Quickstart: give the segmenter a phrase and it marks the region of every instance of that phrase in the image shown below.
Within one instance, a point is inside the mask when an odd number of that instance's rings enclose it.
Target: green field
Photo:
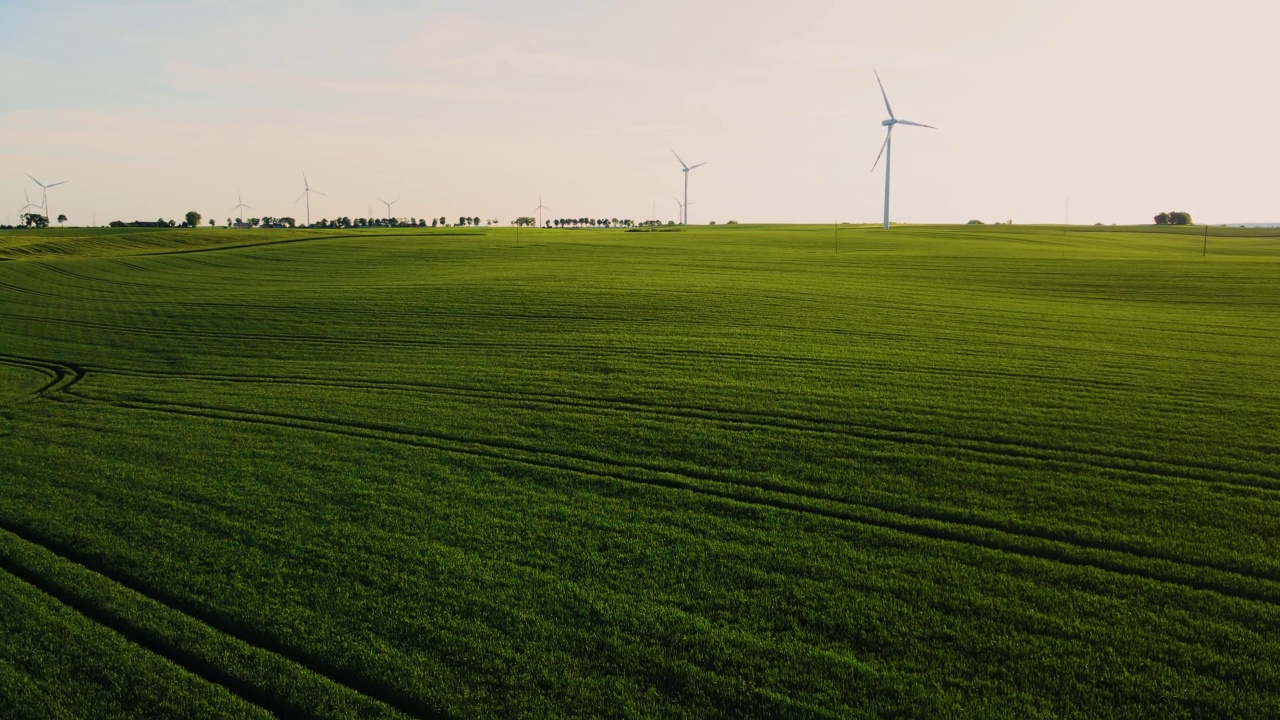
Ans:
[[[525,230],[471,231],[41,231],[0,233],[0,717],[180,717],[1280,717],[1280,232],[1216,230],[1202,258],[1202,229],[859,227],[826,227],[730,226],[667,233]]]

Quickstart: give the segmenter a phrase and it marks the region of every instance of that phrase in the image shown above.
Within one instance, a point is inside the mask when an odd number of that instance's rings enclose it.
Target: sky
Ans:
[[[477,216],[506,223],[545,204],[546,216],[675,220],[683,176],[672,149],[690,164],[707,162],[690,176],[690,222],[878,222],[883,212],[884,165],[872,172],[887,117],[872,67],[878,69],[897,117],[939,128],[900,127],[894,132],[892,218],[895,222],[1148,223],[1158,211],[1187,210],[1197,222],[1280,222],[1280,61],[1276,61],[1280,6],[1258,0],[876,0],[645,0],[585,0],[143,1],[0,0],[0,59],[9,70],[0,115],[0,222],[15,222],[26,192],[39,204],[40,188],[25,176],[67,184],[49,191],[50,210],[73,225],[180,217],[190,209],[225,223],[241,194],[252,215],[305,217],[302,172],[324,196],[313,196],[311,217],[386,216],[385,198],[399,217]]]

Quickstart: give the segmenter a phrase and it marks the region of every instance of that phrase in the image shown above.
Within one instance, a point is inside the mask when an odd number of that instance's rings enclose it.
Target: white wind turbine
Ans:
[[[538,212],[538,227],[542,228],[542,210],[549,210],[551,209],[543,205],[542,198],[539,194],[539,204],[535,211]]]
[[[904,125],[936,129],[932,126],[910,121],[897,119],[892,110],[877,71],[873,68],[885,102],[890,117],[881,124],[887,127],[886,139],[882,145],[880,152],[872,169],[874,171],[882,156],[885,158],[886,165],[885,176],[885,190],[884,229],[888,230],[890,226],[889,214],[890,206],[890,177],[891,155],[891,143],[892,133],[895,125]]]
[[[26,204],[19,210],[19,214],[23,215],[27,214],[30,209],[35,208],[42,209],[40,206],[32,204],[30,201],[29,195],[24,189],[24,199],[26,200]]]
[[[252,209],[251,206],[243,203],[240,191],[237,191],[237,196],[238,204],[232,208],[232,212],[239,211],[239,220],[241,225],[243,225],[243,209]]]
[[[682,225],[687,225],[688,189],[689,172],[708,163],[705,162],[690,166],[688,166],[672,148],[673,154],[681,164],[684,175],[684,201],[681,205],[683,214],[682,219]]]
[[[379,199],[387,208],[387,218],[388,224],[390,224],[391,216],[391,206],[398,202],[400,200],[394,200],[389,202],[384,200]]]
[[[683,218],[687,215],[686,211],[687,203],[683,203],[678,197],[673,196],[673,200],[677,203],[679,210],[679,215],[682,219],[683,224]]]
[[[61,181],[46,185],[35,178],[28,173],[27,176],[42,188],[42,207],[47,220],[51,224],[53,220],[48,207],[47,198],[47,190],[54,187],[67,183],[69,181]]]
[[[323,193],[309,187],[309,183],[305,175],[305,172],[301,172],[304,179],[304,191],[295,202],[301,201],[305,196],[306,200],[307,222],[308,228],[311,224],[310,215],[310,194],[314,193],[323,196],[327,196]]]

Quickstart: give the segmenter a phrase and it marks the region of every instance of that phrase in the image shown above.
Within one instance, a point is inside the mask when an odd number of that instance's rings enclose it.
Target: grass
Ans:
[[[837,248],[832,227],[730,226],[663,234],[556,230],[514,231],[60,231],[0,233],[0,618],[0,676],[15,714],[385,717],[617,716],[630,717],[1062,716],[1274,717],[1280,710],[1280,293],[1280,232],[1214,229],[1204,258],[1202,230],[997,227],[842,227]]]

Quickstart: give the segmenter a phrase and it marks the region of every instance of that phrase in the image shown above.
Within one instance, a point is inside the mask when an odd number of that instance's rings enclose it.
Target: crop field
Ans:
[[[427,718],[534,717],[1280,717],[1280,232],[1215,229],[1203,258],[1203,229],[948,227],[716,226],[669,232],[522,230],[416,230],[393,231],[57,230],[0,233],[0,716]]]

